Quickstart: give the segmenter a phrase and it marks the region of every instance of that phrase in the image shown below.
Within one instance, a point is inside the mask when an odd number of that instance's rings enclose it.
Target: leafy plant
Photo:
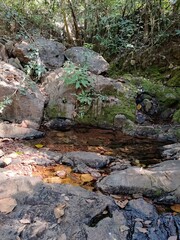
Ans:
[[[26,65],[25,70],[26,74],[29,76],[34,77],[36,81],[40,80],[40,79],[42,75],[42,74],[46,72],[46,70],[39,57],[39,53],[38,49],[34,48],[31,48],[31,51],[30,55],[29,55],[32,60]]]
[[[0,102],[0,114],[2,114],[5,108],[12,103],[12,99],[11,96],[7,96],[9,97],[5,97],[3,100],[3,101]]]
[[[76,97],[78,106],[78,115],[79,117],[83,117],[84,115],[92,105],[94,99],[99,98],[103,99],[103,97],[100,93],[96,93],[94,88],[92,87],[93,79],[89,77],[87,69],[87,66],[80,67],[69,61],[65,64],[64,68],[66,73],[64,80],[65,84],[74,86],[76,90],[76,94],[72,94]]]

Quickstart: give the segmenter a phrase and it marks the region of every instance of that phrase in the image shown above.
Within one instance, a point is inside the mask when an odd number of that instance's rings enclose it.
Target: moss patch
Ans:
[[[65,117],[66,115],[66,113],[62,111],[60,111],[57,105],[49,105],[51,106],[47,106],[47,108],[45,110],[45,116],[49,119],[60,117]]]
[[[168,80],[167,85],[173,87],[180,87],[180,67],[172,71],[172,77]]]
[[[174,113],[173,117],[173,121],[177,123],[180,123],[180,109],[179,109]]]

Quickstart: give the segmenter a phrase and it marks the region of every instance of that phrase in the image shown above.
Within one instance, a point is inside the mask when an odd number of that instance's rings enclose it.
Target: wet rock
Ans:
[[[151,96],[152,95],[147,92],[141,92],[137,94],[136,99],[136,104],[137,110],[136,117],[136,121],[141,124],[145,122],[146,120],[149,121],[149,120],[152,121],[156,119],[158,111],[159,111],[158,107],[158,103],[155,97]]]
[[[167,161],[162,163],[158,164],[151,168],[146,169],[135,167],[131,167],[125,170],[113,172],[108,176],[103,178],[97,185],[102,191],[114,194],[122,193],[131,194],[138,193],[142,193],[143,195],[152,197],[163,196],[164,192],[168,194],[173,193],[173,202],[179,202],[180,198],[180,189],[179,185],[180,179],[180,161]]]
[[[29,139],[40,138],[44,136],[44,133],[31,128],[24,128],[19,126],[19,125],[14,124],[2,123],[4,122],[0,123],[0,138],[5,138],[22,139]]]
[[[109,164],[111,162],[115,160],[115,158],[114,157],[106,156],[91,152],[85,152],[81,151],[83,152],[70,152],[63,155],[62,162],[63,164],[67,164],[79,170],[77,171],[84,172],[91,171],[91,168],[95,169],[99,169],[103,168]]]
[[[75,124],[71,119],[61,118],[57,118],[53,119],[49,121],[45,124],[45,126],[51,129],[53,129],[61,131],[67,131],[71,129],[74,125]]]
[[[107,71],[109,67],[109,65],[105,59],[99,54],[95,52],[92,50],[82,47],[73,47],[65,51],[65,54],[66,58],[76,64],[78,64],[82,66],[87,66],[88,70],[96,74],[100,74]]]
[[[180,160],[180,143],[177,143],[173,144],[165,145],[163,148],[162,156],[166,159],[164,160]]]
[[[134,130],[131,131],[131,135],[137,136],[141,136],[149,138],[158,139],[156,140],[164,141],[177,142],[179,139],[178,131],[180,130],[180,126],[178,125],[160,125],[156,124],[158,125],[135,125]]]
[[[0,62],[1,81],[0,82],[0,102],[4,102],[4,99],[9,99],[9,103],[5,104],[4,108],[1,113],[0,119],[6,120],[12,122],[20,123],[24,120],[28,120],[33,123],[36,123],[37,127],[40,125],[43,114],[45,98],[41,93],[38,88],[25,74],[25,73],[16,68],[11,65],[4,62]]]

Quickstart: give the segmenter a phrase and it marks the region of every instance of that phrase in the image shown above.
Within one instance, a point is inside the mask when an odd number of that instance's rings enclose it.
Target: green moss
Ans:
[[[118,62],[120,63],[116,62],[118,63],[115,63],[114,62],[110,64],[108,72],[107,72],[109,77],[113,78],[115,78],[113,79],[120,78],[118,77],[122,75],[122,71],[120,66],[122,66],[122,63]]]
[[[148,68],[147,69],[145,72],[145,76],[147,77],[151,77],[149,78],[153,79],[157,81],[160,81],[164,79],[164,76],[163,71],[164,73],[166,69],[164,68],[160,68],[157,66],[152,66]]]
[[[128,99],[122,99],[124,100],[123,102],[121,97],[121,103],[116,105],[108,106],[106,106],[101,109],[101,113],[98,114],[94,112],[93,111],[92,109],[87,113],[82,117],[84,118],[78,118],[77,121],[81,123],[92,125],[108,125],[113,126],[115,116],[118,114],[122,114],[124,115],[129,119],[133,121],[135,120],[135,103],[131,101],[128,101]]]
[[[66,115],[67,114],[63,111],[60,111],[57,105],[48,105],[46,109],[45,110],[45,116],[50,119],[60,117],[65,117]]]
[[[175,135],[177,138],[177,140],[180,140],[180,129],[177,129],[175,133]]]
[[[167,85],[173,87],[177,87],[175,86],[180,87],[180,67],[172,71],[172,77],[168,80]]]
[[[177,123],[180,123],[180,109],[179,109],[174,113],[173,117],[173,121]]]

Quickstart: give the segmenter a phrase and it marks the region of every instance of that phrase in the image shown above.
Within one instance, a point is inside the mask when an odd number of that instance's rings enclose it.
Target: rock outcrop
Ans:
[[[25,73],[16,68],[11,65],[1,61],[0,64],[0,101],[2,105],[0,117],[1,120],[5,120],[10,122],[19,123],[27,119],[29,122],[36,123],[36,129],[40,125],[43,115],[45,99],[41,92],[39,90],[38,86],[27,77]]]

